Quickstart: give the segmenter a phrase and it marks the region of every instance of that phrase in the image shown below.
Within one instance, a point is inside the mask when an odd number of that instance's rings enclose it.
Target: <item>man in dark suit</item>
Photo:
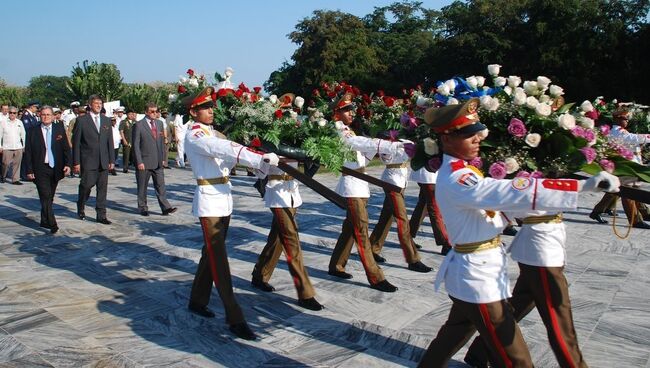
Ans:
[[[73,169],[75,173],[80,173],[80,180],[77,208],[77,214],[80,219],[85,219],[85,204],[89,197],[93,186],[97,186],[96,205],[96,221],[103,224],[111,224],[106,215],[106,205],[108,174],[114,167],[115,158],[113,144],[113,135],[110,119],[101,113],[103,101],[99,95],[91,95],[89,99],[89,109],[87,114],[77,118],[72,135],[73,145]]]
[[[149,215],[146,196],[149,179],[153,178],[154,187],[158,201],[163,215],[168,215],[178,209],[171,206],[166,198],[166,194],[164,178],[164,154],[165,146],[164,142],[163,125],[161,121],[157,119],[158,108],[156,104],[152,103],[147,103],[145,112],[146,117],[135,124],[133,128],[132,137],[133,152],[136,165],[136,175],[138,198],[138,209],[143,217]]]
[[[65,130],[62,124],[53,124],[54,114],[51,107],[45,105],[41,111],[41,124],[34,126],[27,131],[25,148],[23,161],[25,165],[28,179],[33,180],[37,188],[41,206],[41,217],[40,226],[50,229],[52,235],[59,230],[52,208],[53,201],[58,182],[66,175],[70,173],[71,156],[70,149]]]

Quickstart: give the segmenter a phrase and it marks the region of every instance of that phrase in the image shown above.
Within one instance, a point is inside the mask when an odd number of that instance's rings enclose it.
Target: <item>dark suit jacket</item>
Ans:
[[[26,174],[33,174],[38,177],[45,169],[46,165],[44,162],[46,154],[46,146],[40,124],[31,128],[27,131],[25,149],[23,157],[23,164],[26,165]],[[71,167],[71,153],[65,130],[62,124],[52,124],[52,139],[51,146],[55,164],[54,169],[55,180],[60,180],[64,177],[63,168],[66,166]]]
[[[132,145],[136,166],[141,163],[144,163],[145,169],[150,170],[156,169],[162,166],[164,148],[162,122],[156,119],[157,138],[154,138],[151,127],[147,121],[147,117],[135,123],[132,133]]]
[[[81,164],[81,169],[95,170],[100,169],[108,169],[108,165],[115,162],[115,155],[113,143],[113,139],[112,126],[109,118],[104,115],[100,115],[100,132],[97,131],[91,113],[87,113],[77,119],[74,127],[72,139],[73,151],[73,165]]]

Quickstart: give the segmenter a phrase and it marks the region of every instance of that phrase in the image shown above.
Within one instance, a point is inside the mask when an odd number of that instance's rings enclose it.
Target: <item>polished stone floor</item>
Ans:
[[[250,275],[258,253],[263,248],[272,217],[252,187],[253,177],[233,177],[235,206],[227,242],[236,295],[252,328],[262,337],[254,343],[235,338],[228,332],[219,296],[214,292],[209,306],[218,314],[216,319],[203,319],[187,312],[188,295],[202,244],[200,227],[190,211],[194,187],[190,170],[173,169],[165,172],[170,202],[180,210],[171,216],[162,218],[151,188],[149,198],[151,217],[137,215],[134,173],[109,177],[109,216],[112,226],[94,222],[94,191],[86,213],[91,220],[80,221],[74,216],[78,179],[65,179],[60,183],[54,206],[61,230],[54,236],[39,227],[39,203],[34,185],[15,186],[0,183],[0,367],[387,367],[414,366],[445,319],[450,305],[446,294],[433,292],[434,273],[422,274],[408,271],[393,231],[383,253],[388,261],[382,267],[389,281],[400,287],[397,293],[387,294],[369,289],[355,249],[347,269],[355,278],[344,281],[327,276],[327,264],[345,213],[303,186],[304,205],[298,210],[305,261],[319,300],[327,307],[321,312],[307,311],[296,305],[296,294],[283,257],[273,276],[274,293],[263,293],[250,286]],[[633,230],[629,239],[621,240],[614,236],[611,225],[597,225],[585,215],[600,196],[590,193],[581,198],[579,210],[565,214],[569,229],[567,277],[570,283],[575,322],[584,356],[591,367],[650,367],[650,230]],[[537,367],[557,367],[547,342],[546,331],[535,311],[520,323]],[[426,219],[416,240],[425,246],[421,251],[423,262],[437,268],[442,260],[433,241],[430,225]],[[375,187],[369,206],[371,229],[376,221],[384,194]],[[411,185],[406,194],[409,209],[417,202],[417,186]],[[317,179],[333,189],[337,178],[330,174],[318,174]],[[454,358],[451,367],[463,367],[464,348]],[[516,279],[517,271],[513,263],[511,277]],[[369,171],[377,177],[379,167]]]

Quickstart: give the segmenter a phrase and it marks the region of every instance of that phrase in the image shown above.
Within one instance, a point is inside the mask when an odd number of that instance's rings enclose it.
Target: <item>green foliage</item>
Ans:
[[[19,108],[26,104],[28,100],[28,92],[27,88],[23,87],[12,86],[8,86],[4,80],[0,78],[0,103],[6,103],[13,106],[19,107]]]
[[[61,77],[48,75],[41,75],[30,79],[28,87],[28,94],[31,99],[38,100],[41,104],[45,104],[53,106],[67,106],[74,98],[74,97],[67,88],[66,84],[69,79],[70,78],[65,76]]]
[[[71,94],[77,99],[84,102],[90,95],[99,94],[106,101],[117,100],[121,98],[124,87],[119,70],[115,64],[98,63],[95,61],[89,63],[87,59],[80,64],[79,63],[72,69],[71,76],[66,85]]]
[[[125,84],[123,93],[120,99],[121,105],[140,113],[144,113],[146,104],[150,102],[156,103],[159,108],[167,109],[169,106],[168,95],[174,91],[174,85],[161,85],[156,87],[146,84]]]

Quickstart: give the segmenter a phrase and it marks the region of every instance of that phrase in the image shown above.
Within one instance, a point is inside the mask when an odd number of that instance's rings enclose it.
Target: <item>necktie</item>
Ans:
[[[152,134],[155,139],[157,139],[157,130],[156,125],[154,120],[151,120],[150,122],[151,126]]]
[[[46,131],[46,145],[47,153],[48,165],[52,168],[54,168],[54,163],[55,165],[51,144],[52,146],[52,129],[51,125],[49,125],[45,127]]]
[[[95,125],[98,132],[100,131],[100,122],[99,117],[97,114],[94,118]]]

